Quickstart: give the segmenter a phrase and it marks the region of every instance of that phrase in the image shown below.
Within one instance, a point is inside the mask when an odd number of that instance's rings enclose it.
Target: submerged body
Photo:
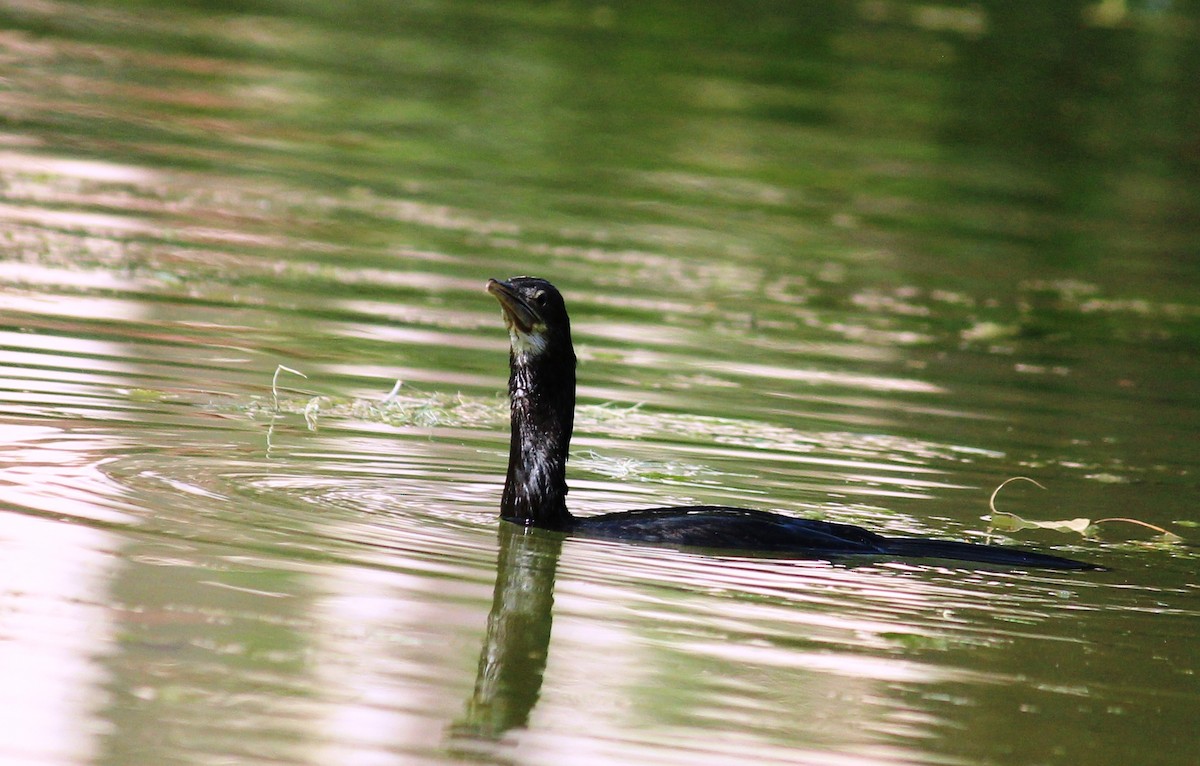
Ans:
[[[793,558],[837,558],[852,555],[891,558],[943,558],[1001,565],[1062,569],[1097,569],[1092,565],[1056,556],[998,546],[924,538],[887,537],[854,525],[794,517],[758,510],[716,506],[683,506],[620,512],[574,519],[574,523],[565,531],[584,536],[683,547],[709,548]]]
[[[886,537],[857,526],[787,516],[758,510],[718,506],[691,506],[647,509],[576,518],[567,509],[566,459],[573,427],[575,396],[575,360],[568,316],[561,294],[547,281],[529,277],[515,277],[506,282],[489,280],[487,290],[500,301],[511,341],[509,386],[512,428],[508,471],[501,506],[501,517],[508,522],[584,536],[650,544],[702,548],[800,558],[833,558],[856,555],[896,558],[941,558],[1009,566],[1063,569],[1097,569],[1093,565],[1056,556],[1003,547],[933,539]]]

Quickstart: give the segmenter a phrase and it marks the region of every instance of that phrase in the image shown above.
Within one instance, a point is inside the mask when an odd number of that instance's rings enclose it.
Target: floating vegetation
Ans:
[[[829,431],[810,432],[758,421],[646,410],[640,405],[609,403],[576,406],[575,421],[576,432],[629,440],[655,439],[793,454],[817,453],[842,459],[892,465],[908,471],[941,472],[927,465],[931,462],[972,462],[981,458],[1000,458],[1002,453],[883,434]],[[299,371],[280,365],[273,374],[270,402],[256,402],[246,408],[253,416],[290,414],[303,416],[309,430],[316,430],[324,421],[355,421],[399,427],[446,427],[507,429],[509,413],[507,399],[501,396],[475,397],[462,394],[418,391],[398,381],[387,394],[377,399],[336,397],[280,386],[282,372],[307,377]],[[648,467],[634,468],[632,464],[622,469],[612,465],[597,467],[597,473],[646,476],[658,470]],[[688,473],[680,466],[659,465],[664,477]]]
[[[650,481],[668,483],[702,483],[705,478],[740,475],[713,469],[703,465],[673,461],[652,461],[629,458],[616,458],[600,454],[592,450],[571,455],[573,465],[587,471],[616,479],[631,481]]]
[[[1005,324],[989,321],[980,321],[961,331],[960,335],[963,340],[971,342],[994,342],[1002,340],[1009,340],[1019,337],[1022,329],[1016,324]]]
[[[472,398],[461,395],[416,391],[376,401],[361,398],[343,399],[327,396],[313,396],[301,403],[282,401],[278,412],[303,415],[310,430],[315,430],[322,421],[333,420],[358,421],[384,424],[396,427],[456,427],[477,428],[485,426],[494,426],[507,421],[507,404],[501,400]]]
[[[1100,525],[1118,523],[1130,524],[1150,529],[1159,533],[1151,540],[1156,543],[1175,544],[1183,542],[1183,538],[1161,527],[1136,519],[1121,517],[1116,517],[1093,520],[1081,517],[1070,519],[1042,521],[1028,520],[1011,513],[997,511],[995,504],[996,498],[1002,488],[1014,481],[1027,481],[1042,489],[1046,489],[1043,485],[1029,477],[1018,476],[1007,479],[995,488],[989,500],[990,516],[988,517],[989,529],[1005,532],[1013,532],[1029,529],[1046,529],[1069,533],[1076,533],[1089,538],[1098,536]]]
[[[911,440],[858,434],[804,433],[784,427],[735,419],[644,411],[641,405],[604,404],[578,406],[575,423],[579,430],[624,439],[665,438],[716,443],[785,452],[806,452],[819,449],[823,452],[898,463],[924,463],[932,458],[969,461],[976,457],[1001,457],[1000,453],[915,442]],[[389,392],[377,400],[320,395],[279,386],[282,372],[308,379],[303,372],[279,364],[272,378],[269,413],[273,419],[281,414],[302,415],[309,430],[315,431],[323,420],[358,421],[398,427],[450,427],[500,429],[507,426],[509,414],[507,398],[415,391],[398,380]],[[1013,476],[998,485],[989,498],[988,530],[1009,533],[1030,529],[1050,530],[1096,538],[1102,525],[1124,524],[1143,527],[1157,533],[1149,542],[1172,545],[1184,542],[1182,537],[1156,525],[1138,519],[1123,517],[1032,520],[996,508],[999,491],[1012,482],[1025,481],[1045,490],[1043,485],[1029,477]],[[672,483],[704,483],[712,477],[733,475],[696,464],[611,457],[589,450],[572,454],[575,465],[593,473],[626,480]],[[252,414],[269,410],[261,406],[248,408]],[[1090,475],[1097,480],[1116,482]]]
[[[389,393],[378,400],[335,397],[290,389],[288,393],[304,395],[300,397],[282,395],[278,377],[282,371],[308,378],[301,372],[279,364],[272,379],[270,414],[301,414],[308,428],[315,431],[323,420],[352,420],[384,424],[399,427],[475,427],[492,426],[507,419],[507,404],[498,398],[473,398],[462,395],[406,390],[402,381],[397,381]]]

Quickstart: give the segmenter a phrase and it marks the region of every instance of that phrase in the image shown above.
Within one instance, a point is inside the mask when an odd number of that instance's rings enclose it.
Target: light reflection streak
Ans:
[[[494,350],[501,347],[503,340],[499,334],[489,337],[468,336],[458,332],[452,332],[422,327],[403,327],[374,324],[344,322],[340,323],[325,323],[324,330],[334,336],[365,339],[401,346],[407,345],[424,346],[447,346],[464,349]]]
[[[313,618],[322,626],[314,633],[314,684],[326,701],[313,725],[317,728],[314,763],[347,764],[395,763],[396,752],[436,748],[441,736],[440,722],[447,713],[441,681],[426,683],[421,680],[445,661],[436,656],[445,646],[438,634],[456,622],[452,612],[431,588],[436,581],[427,577],[358,567],[340,567],[321,582],[327,594],[314,605]]]
[[[7,425],[0,427],[0,502],[9,507],[44,513],[57,518],[65,515],[110,524],[130,523],[128,507],[122,500],[123,490],[102,471],[94,453],[114,448],[116,444],[88,435],[72,435],[47,426]]]
[[[137,285],[126,277],[104,269],[61,268],[18,262],[0,263],[0,282],[10,285],[27,285],[38,290],[37,294],[26,295],[10,294],[5,296],[6,310],[14,312],[93,318],[100,316],[122,316],[130,313],[126,302],[92,295],[73,296],[70,302],[62,300],[62,296],[45,292],[51,286],[113,291],[134,289]]]
[[[59,337],[48,335],[0,332],[0,363],[23,377],[29,377],[29,370],[56,370],[55,377],[45,381],[48,387],[58,382],[57,370],[79,370],[82,358],[86,358],[93,371],[124,372],[128,369],[128,350],[123,351],[106,342],[70,337]]]
[[[99,444],[94,437],[74,437],[50,426],[0,426],[0,679],[0,710],[5,711],[0,733],[0,760],[31,758],[48,765],[86,763],[97,748],[97,739],[104,727],[93,716],[106,697],[101,689],[106,677],[96,661],[109,651],[114,631],[107,600],[107,587],[117,560],[109,552],[118,545],[114,535],[90,522],[117,523],[127,522],[118,488],[99,471],[93,454]],[[69,524],[64,517],[86,522]]]
[[[693,643],[681,649],[712,658],[734,663],[741,663],[778,668],[785,668],[819,672],[823,674],[853,679],[869,679],[873,682],[898,683],[929,683],[953,681],[979,682],[988,676],[981,674],[966,674],[955,669],[930,665],[905,659],[835,651],[798,651],[792,646],[775,647],[714,641]]]
[[[114,529],[134,524],[135,514],[126,489],[105,473],[104,460],[128,448],[123,438],[104,434],[99,421],[128,420],[127,405],[112,391],[127,379],[129,354],[113,343],[54,332],[7,332],[0,333],[0,394],[10,421],[0,425],[0,679],[0,710],[5,711],[0,733],[0,761],[72,765],[93,762],[113,724],[98,713],[107,705],[105,657],[114,651],[116,631],[109,589],[122,560],[113,554],[123,543]],[[77,315],[127,320],[137,312],[131,304],[99,298],[30,297],[17,294],[7,306],[25,316],[48,315],[55,322]],[[19,283],[50,278],[52,283],[91,289],[123,289],[124,280],[102,272],[71,272],[6,263],[0,272],[0,280]],[[86,163],[64,169],[94,176],[109,176],[115,169]],[[87,223],[107,226],[122,219],[101,216]],[[0,218],[15,208],[0,205]],[[16,421],[22,414],[33,416],[27,422]]]
[[[29,223],[50,228],[57,228],[83,231],[93,235],[110,234],[132,235],[137,234],[148,236],[160,233],[159,228],[139,219],[110,213],[87,213],[76,210],[72,211],[63,211],[41,208],[0,203],[0,220],[11,222]]]
[[[0,759],[7,763],[29,760],[42,764],[79,764],[89,762],[97,749],[97,737],[104,732],[93,714],[103,704],[105,675],[96,660],[110,649],[114,631],[104,592],[114,560],[108,553],[114,543],[112,535],[97,529],[0,511],[0,640],[0,706],[4,719],[0,731]]]
[[[715,360],[692,361],[692,366],[698,366],[739,376],[774,379],[851,389],[900,393],[947,394],[946,389],[932,383],[911,379],[807,369]]]
[[[150,185],[161,183],[162,174],[146,168],[97,160],[92,160],[24,154],[11,152],[0,152],[0,165],[9,173],[20,172],[39,176],[46,175],[115,184]]]

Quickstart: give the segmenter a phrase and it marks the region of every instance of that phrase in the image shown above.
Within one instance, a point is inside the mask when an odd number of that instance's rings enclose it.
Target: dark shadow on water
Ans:
[[[506,732],[526,726],[532,710],[538,699],[546,666],[552,621],[553,592],[563,536],[556,533],[524,528],[501,522],[498,532],[499,550],[493,604],[488,620],[486,637],[480,658],[474,691],[460,720],[451,725],[447,750],[455,756],[491,760],[491,745],[502,739]]]

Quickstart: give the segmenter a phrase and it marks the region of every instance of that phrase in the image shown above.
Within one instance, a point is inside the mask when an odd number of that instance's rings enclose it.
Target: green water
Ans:
[[[0,761],[6,764],[1194,764],[1198,758],[1197,473],[1200,468],[1200,179],[1197,12],[1193,4],[987,2],[962,5],[865,3],[68,2],[17,0],[0,5],[0,684]],[[569,473],[577,514],[681,503],[733,503],[866,525],[884,532],[1007,542],[1105,564],[1104,573],[978,571],[937,562],[785,562],[510,534],[495,519],[507,453],[506,336],[485,279],[523,273],[550,277],[567,295],[580,362],[580,405]],[[1039,481],[1006,486],[997,504],[1031,523],[1127,518],[1159,528],[1104,521],[1095,535],[1049,528],[988,532],[988,495],[1013,475]]]

